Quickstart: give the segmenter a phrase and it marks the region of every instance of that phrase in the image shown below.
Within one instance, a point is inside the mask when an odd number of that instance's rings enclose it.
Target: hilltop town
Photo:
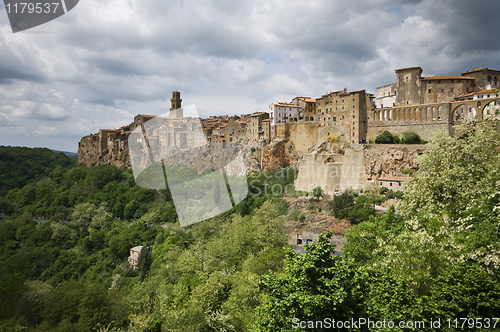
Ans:
[[[318,98],[299,96],[288,102],[273,102],[267,112],[262,111],[251,114],[212,116],[206,119],[184,116],[180,91],[172,92],[170,113],[168,117],[140,114],[134,117],[133,122],[118,129],[102,129],[97,133],[83,137],[79,143],[78,160],[88,166],[106,164],[130,167],[130,135],[137,128],[141,127],[151,149],[165,147],[181,150],[207,144],[214,151],[231,148],[237,145],[245,147],[254,164],[249,170],[253,171],[259,168],[273,168],[308,163],[308,167],[316,168],[325,164],[338,165],[364,166],[365,176],[347,181],[345,176],[330,183],[324,183],[324,179],[299,178],[298,187],[307,190],[318,184],[337,189],[329,189],[330,193],[355,185],[360,188],[366,187],[368,182],[387,177],[400,176],[403,168],[417,168],[414,158],[424,150],[420,148],[412,152],[396,147],[392,147],[397,156],[390,161],[381,159],[385,152],[381,151],[377,153],[366,151],[362,144],[373,142],[384,130],[400,136],[404,131],[413,131],[425,140],[431,139],[433,132],[440,129],[452,136],[455,125],[468,118],[481,119],[497,115],[500,105],[500,99],[497,94],[499,70],[484,68],[465,71],[458,76],[442,76],[424,77],[422,67],[396,69],[396,82],[376,88],[375,95],[362,90],[352,91],[345,89],[328,93]],[[153,119],[162,123],[146,130],[144,124]]]

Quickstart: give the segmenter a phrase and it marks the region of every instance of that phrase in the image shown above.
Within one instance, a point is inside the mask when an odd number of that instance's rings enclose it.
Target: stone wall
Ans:
[[[368,189],[374,181],[380,177],[391,176],[402,176],[402,169],[418,169],[417,157],[425,152],[424,145],[373,144],[371,145],[354,145],[345,149],[343,154],[314,154],[305,155],[299,164],[299,172],[295,184],[295,190],[311,192],[315,187],[320,186],[328,196],[341,192],[349,188],[359,191]]]
[[[307,153],[309,148],[313,146],[316,142],[318,137],[318,131],[319,123],[289,123],[289,139],[297,151],[303,153]]]
[[[391,176],[403,176],[402,169],[410,169],[417,170],[418,168],[417,157],[425,152],[425,146],[418,144],[413,145],[397,144],[371,144],[365,146],[363,154],[364,164],[368,182],[369,181],[375,180],[380,177]]]
[[[437,130],[443,130],[449,135],[453,134],[453,127],[455,124],[451,116],[452,108],[452,103],[437,104],[395,107],[378,109],[369,112],[367,136],[367,141],[374,141],[377,136],[384,131],[388,131],[395,135],[401,136],[404,131],[413,131],[419,134],[422,139],[429,141]]]
[[[352,147],[346,148],[343,155],[325,154],[315,154],[305,155],[299,164],[299,171],[297,179],[295,181],[295,189],[299,191],[304,191],[311,192],[315,187],[319,186],[324,190],[326,195],[333,195],[351,188],[357,191],[365,190],[369,185],[365,171],[363,149],[362,145],[357,145]]]

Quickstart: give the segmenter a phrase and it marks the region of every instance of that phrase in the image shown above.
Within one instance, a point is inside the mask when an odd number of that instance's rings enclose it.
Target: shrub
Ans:
[[[403,174],[407,174],[411,175],[415,172],[414,171],[413,169],[405,169],[401,170],[402,175]]]
[[[379,134],[375,140],[375,143],[378,144],[386,144],[399,143],[400,141],[399,137],[396,135],[392,135],[389,131],[385,131],[380,134]]]
[[[302,214],[299,219],[301,223],[302,222],[305,222],[306,220],[306,215]]]
[[[320,186],[318,186],[313,189],[313,193],[312,193],[314,198],[317,200],[318,200],[324,196],[324,192]]]
[[[419,135],[416,132],[412,131],[404,131],[402,135],[403,137],[401,141],[405,144],[420,144],[422,140],[421,139]]]
[[[383,195],[385,195],[388,191],[389,193],[389,189],[385,187],[381,187],[379,191],[380,194]]]
[[[295,221],[298,221],[299,216],[301,213],[302,212],[298,209],[296,209],[290,214],[289,218]]]

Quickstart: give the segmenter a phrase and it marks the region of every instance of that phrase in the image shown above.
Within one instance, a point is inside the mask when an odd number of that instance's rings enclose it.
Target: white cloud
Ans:
[[[55,136],[59,134],[59,130],[56,128],[52,126],[48,126],[43,124],[41,125],[37,126],[39,127],[33,132],[37,135],[42,136]]]
[[[43,104],[39,109],[37,113],[40,118],[48,120],[52,120],[59,121],[64,120],[68,118],[68,113],[64,111],[64,109],[58,106],[46,103],[43,103]]]

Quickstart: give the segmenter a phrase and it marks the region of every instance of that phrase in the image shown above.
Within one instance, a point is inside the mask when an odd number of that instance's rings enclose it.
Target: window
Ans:
[[[431,89],[428,89],[428,93],[431,93]]]
[[[450,92],[453,93],[454,91],[453,87],[452,89],[451,87]]]
[[[390,186],[392,187],[392,182],[390,182],[389,185]]]
[[[344,106],[342,106],[342,110],[344,110]]]
[[[441,93],[444,93],[444,89],[441,89]]]
[[[336,107],[336,112],[338,109],[338,107]]]
[[[334,123],[336,121],[336,117],[334,115],[333,119]]]
[[[355,105],[353,105],[353,109],[355,109]]]
[[[342,120],[344,120],[344,116],[342,114]]]
[[[355,117],[355,115],[353,115],[353,120]]]
[[[461,80],[458,80],[458,83],[461,83]]]
[[[454,83],[454,80],[451,80],[451,83]]]
[[[441,83],[441,81],[439,79],[437,83]]]
[[[344,99],[342,99],[342,103],[344,103]]]
[[[409,78],[407,76],[406,79],[407,83],[409,80]]]
[[[321,102],[318,102],[318,106],[322,105],[321,104]]]
[[[409,93],[407,90],[406,94],[408,95]]]
[[[353,101],[355,101],[355,98],[353,98]],[[385,95],[385,94],[384,93],[384,95]]]
[[[382,181],[380,181],[380,185],[383,185]]]

